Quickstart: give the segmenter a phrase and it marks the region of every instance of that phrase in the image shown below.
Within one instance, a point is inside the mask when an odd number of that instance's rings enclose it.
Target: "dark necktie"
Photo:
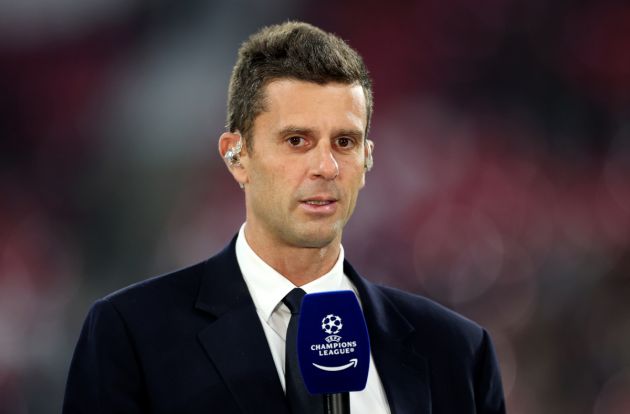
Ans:
[[[297,353],[297,340],[298,322],[302,300],[305,294],[304,290],[299,288],[295,288],[284,297],[283,302],[290,310],[291,316],[287,331],[286,338],[285,372],[286,396],[290,407],[290,411],[294,414],[321,414],[324,412],[323,407],[323,397],[320,395],[311,395],[306,388],[300,371]]]

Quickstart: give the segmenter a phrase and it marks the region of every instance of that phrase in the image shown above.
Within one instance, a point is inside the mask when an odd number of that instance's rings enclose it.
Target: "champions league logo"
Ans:
[[[318,356],[328,356],[350,354],[354,352],[357,345],[355,341],[342,341],[342,337],[338,334],[343,327],[342,318],[333,314],[328,314],[322,319],[321,326],[322,330],[329,335],[324,338],[325,343],[315,344],[311,345],[310,350],[318,353]],[[327,369],[316,364],[312,364],[321,369]]]

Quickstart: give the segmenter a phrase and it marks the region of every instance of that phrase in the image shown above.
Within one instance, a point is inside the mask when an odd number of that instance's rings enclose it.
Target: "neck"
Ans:
[[[330,271],[336,263],[340,253],[340,238],[337,238],[326,246],[317,248],[293,246],[259,235],[254,231],[250,231],[247,224],[245,230],[245,237],[249,245],[256,254],[266,263],[296,286],[301,286],[317,279]]]

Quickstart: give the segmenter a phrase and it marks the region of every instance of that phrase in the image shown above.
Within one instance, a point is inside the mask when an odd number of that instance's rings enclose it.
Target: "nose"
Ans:
[[[323,146],[315,151],[313,163],[314,163],[313,172],[313,177],[322,178],[326,180],[334,180],[339,174],[339,165],[330,147],[326,146]]]

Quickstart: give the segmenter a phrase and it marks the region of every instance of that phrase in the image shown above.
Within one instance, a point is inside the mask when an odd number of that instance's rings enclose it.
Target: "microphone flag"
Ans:
[[[309,294],[304,296],[300,313],[297,341],[299,365],[306,387],[311,394],[332,394],[363,390],[367,382],[370,358],[370,346],[368,332],[364,316],[355,293],[349,290],[344,290]]]

